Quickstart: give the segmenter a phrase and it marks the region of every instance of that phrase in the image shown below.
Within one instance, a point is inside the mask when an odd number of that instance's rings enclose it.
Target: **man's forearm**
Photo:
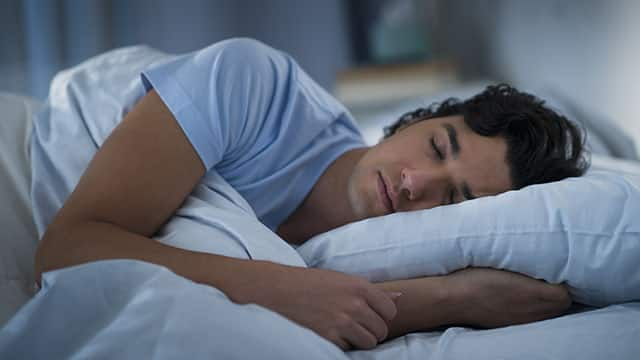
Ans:
[[[65,228],[59,231],[48,231],[39,245],[35,260],[37,280],[39,281],[42,272],[99,260],[118,259],[136,259],[167,267],[177,274],[196,282],[214,286],[225,292],[231,291],[234,284],[234,279],[241,278],[246,268],[254,265],[245,260],[235,259],[217,255],[189,251],[165,245],[155,240],[140,235],[125,231],[118,227],[111,224],[99,222],[86,222]]]
[[[422,331],[435,328],[456,322],[455,304],[444,282],[444,277],[437,276],[385,282],[376,284],[381,289],[388,292],[399,292],[403,294],[396,300],[397,310],[397,315],[389,324],[389,339],[404,335],[411,332]]]
[[[571,306],[571,299],[564,285],[551,284],[509,271],[483,268],[468,268],[448,275],[387,282],[377,284],[383,291],[404,293],[396,300],[397,308],[397,316],[389,325],[389,337],[396,337],[411,332],[432,329],[437,327],[456,324],[487,328],[491,328],[537,321],[561,315]]]

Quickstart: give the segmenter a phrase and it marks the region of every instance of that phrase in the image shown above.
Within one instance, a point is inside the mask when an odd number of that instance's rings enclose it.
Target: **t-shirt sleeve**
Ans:
[[[146,91],[155,90],[172,113],[208,171],[213,169],[247,200],[261,220],[273,230],[302,202],[325,169],[344,152],[364,145],[354,120],[343,105],[319,85],[287,54],[252,39],[239,38],[219,42],[199,51],[163,60],[142,72],[142,81]]]
[[[208,170],[220,163],[228,154],[241,151],[243,145],[252,140],[251,133],[261,129],[269,111],[279,99],[279,93],[291,75],[291,66],[289,58],[282,53],[255,40],[240,38],[220,42],[198,51],[173,58],[151,67],[142,73],[142,80],[146,91],[155,90],[172,113]]]

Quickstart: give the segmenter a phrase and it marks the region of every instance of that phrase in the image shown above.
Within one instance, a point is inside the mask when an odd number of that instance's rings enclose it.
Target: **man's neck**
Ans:
[[[290,243],[301,244],[315,235],[328,231],[356,220],[354,213],[349,201],[348,192],[349,179],[356,164],[369,148],[359,148],[345,152],[339,157],[325,170],[302,203],[277,229],[277,234]]]

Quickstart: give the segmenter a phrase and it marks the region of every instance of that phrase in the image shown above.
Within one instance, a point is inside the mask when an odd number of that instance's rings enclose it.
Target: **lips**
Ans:
[[[384,180],[381,173],[379,171],[378,176],[378,190],[381,201],[384,207],[387,211],[388,213],[392,213],[394,212],[393,203],[389,195],[387,185]]]

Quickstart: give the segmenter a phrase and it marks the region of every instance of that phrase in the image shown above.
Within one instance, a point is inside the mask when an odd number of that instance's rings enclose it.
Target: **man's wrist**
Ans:
[[[458,305],[458,295],[451,289],[446,277],[436,276],[386,282],[377,284],[385,292],[399,292],[403,294],[396,301],[398,313],[390,325],[390,334],[391,338],[411,332],[429,330],[458,322],[460,309]]]
[[[433,309],[430,311],[436,311],[440,314],[435,318],[439,326],[445,326],[460,323],[462,319],[461,315],[464,309],[463,302],[464,298],[460,293],[459,289],[455,288],[449,280],[447,276],[439,276],[435,277],[429,278],[433,283],[432,293]]]
[[[449,275],[439,276],[441,294],[442,308],[445,320],[442,325],[466,324],[467,320],[467,311],[471,305],[468,302],[469,297],[467,293],[469,289],[462,287]]]
[[[226,295],[234,302],[242,304],[254,302],[255,293],[261,291],[255,288],[264,283],[255,277],[268,276],[266,273],[271,271],[270,262],[240,259],[205,253],[197,253],[198,257],[193,259],[193,265],[197,270],[199,282],[215,287]]]

